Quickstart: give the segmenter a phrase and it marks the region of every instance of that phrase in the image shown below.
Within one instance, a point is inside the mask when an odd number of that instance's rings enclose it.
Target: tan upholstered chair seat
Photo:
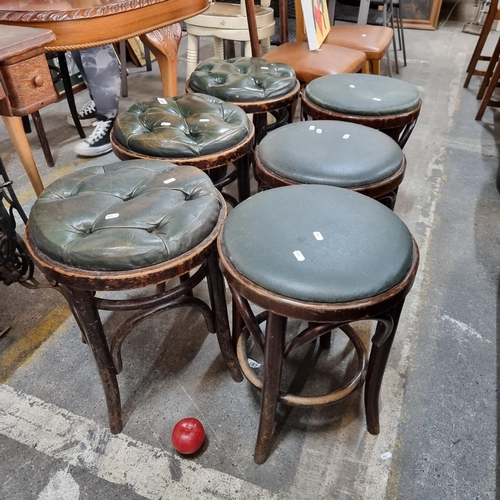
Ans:
[[[317,78],[322,76],[345,73],[355,73],[361,70],[367,59],[365,53],[360,51],[338,46],[323,44],[320,51],[310,51],[307,42],[292,42],[281,45],[264,55],[263,58],[270,62],[287,64],[293,68],[299,81],[303,83],[308,83]]]

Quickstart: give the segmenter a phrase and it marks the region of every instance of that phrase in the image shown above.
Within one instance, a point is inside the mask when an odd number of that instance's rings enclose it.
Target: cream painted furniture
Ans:
[[[198,43],[201,36],[214,38],[214,57],[218,59],[224,59],[223,40],[240,41],[245,43],[245,56],[251,57],[250,38],[246,16],[245,2],[238,3],[227,3],[214,1],[204,13],[191,18],[185,21],[188,38],[187,61],[187,78],[193,72],[199,62]],[[260,6],[255,7],[258,38],[261,42],[263,55],[270,50],[270,38],[275,32],[274,10],[270,7],[270,0],[262,0]]]

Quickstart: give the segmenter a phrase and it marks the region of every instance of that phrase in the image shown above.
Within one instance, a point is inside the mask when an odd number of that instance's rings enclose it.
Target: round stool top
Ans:
[[[375,200],[355,192],[338,187],[317,185],[294,185],[261,192],[238,205],[227,217],[220,237],[224,253],[239,273],[266,290],[288,297],[304,301],[328,303],[341,303],[372,297],[389,289],[401,281],[410,268],[413,256],[412,236],[404,223],[390,210]]]
[[[128,149],[148,156],[170,158],[193,158],[217,153],[234,147],[246,138],[250,132],[251,128],[247,115],[237,106],[208,95],[198,94],[184,94],[170,98],[156,98],[136,103],[125,112],[118,115],[114,125],[114,133],[116,140]]]
[[[307,98],[313,103],[325,109],[345,114],[368,116],[379,116],[406,113],[416,108],[421,101],[420,94],[417,88],[406,82],[392,78],[382,76],[365,74],[339,74],[326,76],[315,80],[308,84],[305,91]]]
[[[34,203],[29,219],[30,235],[38,248],[54,260],[68,266],[94,271],[123,271],[142,268],[168,261],[185,253],[204,240],[216,226],[221,208],[219,195],[207,175],[195,167],[179,166],[160,161],[132,160],[102,166],[88,167],[60,178],[47,187]]]
[[[297,122],[281,127],[269,133],[258,146],[257,155],[262,165],[269,170],[287,179],[303,184],[325,184],[346,187],[365,185],[388,178],[400,169],[403,163],[403,152],[395,141],[385,134],[372,128],[348,122],[329,120]]]
[[[253,102],[279,98],[291,92],[297,86],[297,81],[294,71],[290,66],[280,63],[272,63],[260,58],[241,57],[227,60],[208,60],[199,64],[191,75],[189,81],[189,86],[193,91],[208,94],[230,102]]]

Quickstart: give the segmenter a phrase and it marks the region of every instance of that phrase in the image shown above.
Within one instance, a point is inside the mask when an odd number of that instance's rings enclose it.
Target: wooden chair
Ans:
[[[263,56],[266,61],[285,63],[293,68],[299,81],[304,85],[322,76],[344,73],[355,73],[362,70],[367,60],[365,53],[351,48],[324,43],[319,51],[310,51],[305,36],[303,17],[300,0],[295,0],[295,8],[297,19],[297,42],[288,42],[288,7],[287,0],[280,0],[279,6],[280,32],[280,45]],[[251,0],[245,0],[247,5],[247,12],[254,8]]]
[[[43,191],[31,210],[26,232],[27,247],[36,265],[66,298],[82,334],[83,341],[88,345],[96,362],[105,396],[111,433],[120,433],[123,427],[120,397],[117,375],[122,371],[121,346],[134,327],[144,320],[161,312],[182,307],[195,308],[202,314],[209,332],[216,332],[224,361],[236,381],[242,380],[231,341],[223,280],[218,265],[216,241],[226,215],[226,204],[205,173],[193,167],[181,167],[161,161],[133,161],[84,168],[60,178]],[[106,339],[98,310],[119,311],[136,311]],[[153,287],[148,294],[124,299],[99,295],[103,291],[119,291],[143,289]],[[193,296],[192,290],[207,278],[209,303]],[[181,283],[167,290],[164,283],[177,278]]]
[[[370,73],[375,74],[380,74],[380,62],[385,54],[387,58],[388,75],[392,77],[392,66],[388,47],[393,41],[396,73],[399,73],[399,69],[394,32],[393,4],[391,0],[382,0],[376,3],[371,2],[366,25],[334,25],[331,30],[326,42],[336,44],[340,41],[342,45],[364,51],[370,64]],[[350,23],[357,23],[359,11],[359,2],[347,2],[336,1],[332,19]],[[406,66],[406,57],[404,52],[405,62]]]
[[[233,338],[237,346],[237,357],[244,375],[253,386],[262,391],[260,421],[254,456],[255,462],[261,464],[268,458],[278,402],[300,407],[328,405],[342,400],[366,382],[364,397],[368,433],[380,433],[379,412],[379,399],[382,380],[405,298],[411,288],[418,266],[418,248],[406,226],[395,214],[374,200],[349,190],[331,186],[311,185],[296,185],[261,192],[242,203],[229,214],[218,240],[218,248],[222,269],[232,293],[234,304]],[[348,337],[353,346],[356,359],[348,376],[341,375],[342,382],[333,390],[330,376],[327,394],[307,388],[308,396],[290,393],[281,380],[283,364],[319,338],[319,350],[330,348],[329,333],[339,327]],[[350,324],[360,320],[371,320],[377,324],[366,371],[364,344]],[[262,378],[249,366],[246,346],[250,335],[262,362]],[[299,333],[285,331],[290,318],[308,323]],[[251,303],[265,310],[256,316],[251,307]],[[298,370],[305,371],[309,368],[300,364]],[[266,320],[265,333],[259,326]]]
[[[498,1],[492,0],[488,13],[486,17],[479,37],[472,55],[467,68],[467,75],[464,84],[464,88],[468,88],[471,79],[473,75],[481,76],[485,76],[485,71],[477,69],[478,61],[491,61],[492,57],[483,54],[483,49],[492,27],[494,20],[500,20],[500,10],[498,7]],[[486,81],[486,86],[489,84]]]
[[[189,77],[199,63],[198,51],[199,40],[201,36],[214,38],[214,58],[219,59],[224,59],[224,52],[223,41],[227,40],[245,42],[245,56],[251,56],[250,36],[246,16],[246,10],[244,0],[239,4],[214,1],[204,13],[186,20],[185,23],[188,36],[187,61],[187,77]],[[274,14],[270,4],[270,0],[262,0],[260,6],[255,7],[255,14],[258,40],[262,42],[262,52],[266,53],[270,48],[270,37],[274,34],[275,28]]]

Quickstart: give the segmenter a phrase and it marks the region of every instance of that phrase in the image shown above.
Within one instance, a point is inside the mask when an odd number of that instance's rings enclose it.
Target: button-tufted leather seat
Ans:
[[[111,432],[118,433],[123,427],[119,387],[116,376],[122,369],[121,345],[133,327],[145,319],[166,310],[181,307],[192,307],[201,312],[208,330],[217,334],[222,355],[233,378],[238,381],[242,379],[237,363],[230,335],[224,286],[217,259],[216,240],[226,215],[226,205],[221,195],[204,172],[194,167],[176,165],[161,161],[132,160],[102,166],[88,167],[58,179],[44,190],[34,204],[26,230],[26,245],[37,266],[66,298],[82,333],[82,337],[93,353],[104,390]],[[98,309],[116,311],[136,311],[114,332],[104,333]],[[206,277],[209,293],[208,303],[194,297],[192,291]],[[122,291],[148,288],[138,296],[131,293],[99,297],[98,291]],[[179,277],[180,285],[165,288],[165,282]]]
[[[30,213],[31,235],[42,252],[62,264],[82,269],[97,271],[122,271],[149,267],[179,257],[194,247],[210,234],[217,222],[221,208],[217,191],[207,176],[194,167],[179,167],[169,163],[142,160],[116,163],[83,169],[54,181],[37,199]]]
[[[238,103],[252,102],[280,98],[291,92],[296,88],[297,82],[293,68],[284,64],[272,63],[260,58],[241,57],[225,60],[215,60],[211,59],[199,64],[191,75],[189,81],[189,87],[191,91],[208,94],[229,102]]]
[[[302,97],[302,108],[304,116],[308,116],[314,119],[329,119],[349,121],[379,129],[391,136],[402,148],[408,139],[416,123],[421,105],[420,93],[416,87],[406,82],[382,76],[363,74],[342,75],[332,75],[318,79],[308,84]]]
[[[216,59],[211,59],[199,64],[186,82],[186,88],[188,92],[200,92],[221,98],[225,101],[236,104],[247,113],[253,114],[253,121],[256,131],[255,143],[259,143],[267,132],[267,113],[273,113],[278,120],[271,128],[281,125],[287,121],[291,122],[293,118],[292,104],[296,102],[299,92],[300,86],[293,69],[289,66],[280,62],[272,63],[258,57],[240,57],[226,60]]]
[[[251,126],[247,117],[238,107],[211,96],[200,94],[186,94],[170,98],[156,98],[136,103],[123,113],[119,114],[115,122],[113,133],[115,140],[124,147],[132,151],[146,155],[167,158],[194,158],[214,154],[233,147],[246,139],[251,130]]]
[[[365,375],[363,343],[349,324],[361,320],[374,320],[377,324],[366,375],[365,403],[368,432],[379,434],[379,415],[378,402],[383,374],[405,297],[411,288],[418,264],[418,249],[407,227],[393,212],[374,200],[353,191],[332,186],[314,185],[295,185],[264,191],[243,202],[229,214],[217,243],[221,264],[236,305],[233,336],[237,341],[237,356],[244,374],[251,384],[262,391],[260,424],[254,458],[257,463],[263,463],[268,456],[277,401],[298,406],[319,406],[339,401],[363,384]],[[301,396],[280,391],[281,370],[285,360],[319,338],[321,347],[330,347],[324,339],[335,328],[341,328],[349,337],[357,355],[357,370],[353,378],[339,389],[322,396]],[[249,333],[263,356],[263,379],[259,378],[248,363],[246,348]],[[287,317],[306,322],[307,326],[299,333],[286,331]],[[251,303],[266,311],[255,316]],[[266,320],[266,333],[260,330],[259,323]]]
[[[248,160],[247,155],[253,139],[254,129],[246,114],[237,106],[212,96],[201,94],[184,94],[170,98],[155,98],[136,103],[126,111],[118,115],[111,134],[111,143],[116,155],[121,159],[159,159],[178,164],[189,164],[204,170],[214,169],[236,161],[240,194],[240,200],[249,196],[248,177]],[[223,187],[226,183],[226,178],[219,184]]]
[[[255,153],[255,173],[261,188],[273,188],[293,184],[324,184],[352,189],[377,199],[392,208],[394,204],[398,186],[403,180],[406,164],[406,160],[401,149],[394,140],[377,130],[353,123],[328,120],[295,122],[273,131],[261,141]]]

